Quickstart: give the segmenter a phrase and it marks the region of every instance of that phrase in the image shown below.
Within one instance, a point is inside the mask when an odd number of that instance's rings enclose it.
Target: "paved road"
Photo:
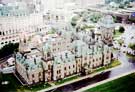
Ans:
[[[12,54],[3,58],[0,58],[0,64],[1,64],[7,61],[7,59],[8,59],[14,55]]]
[[[104,80],[113,78],[120,75],[130,72],[134,70],[135,70],[135,62],[133,60],[129,59],[122,53],[120,53],[116,52],[116,56],[117,55],[119,60],[122,62],[122,66],[120,67],[107,72],[105,72],[99,75],[92,77],[94,78],[89,78],[79,81],[75,83],[70,84],[65,86],[63,86],[54,90],[48,91],[49,92],[53,92],[51,91],[56,92],[72,92],[84,87],[88,86],[89,85],[94,84],[98,82],[100,82]]]

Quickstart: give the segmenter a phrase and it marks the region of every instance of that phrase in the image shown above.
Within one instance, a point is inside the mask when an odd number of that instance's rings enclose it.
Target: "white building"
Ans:
[[[41,13],[40,12],[36,13],[38,12],[33,8],[32,8],[29,6],[24,2],[13,2],[15,3],[0,4],[0,48],[1,48],[5,45],[9,43],[18,43],[19,41],[19,36],[23,33],[28,33],[30,37],[31,35],[32,37],[35,33],[39,33],[44,31],[46,30],[41,30],[44,28],[40,28],[43,23],[43,17]]]

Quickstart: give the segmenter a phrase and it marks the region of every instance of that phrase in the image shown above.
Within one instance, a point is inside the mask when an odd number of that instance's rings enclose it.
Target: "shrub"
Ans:
[[[134,50],[135,50],[135,44],[129,44],[129,48],[130,48]]]
[[[125,28],[121,26],[119,29],[119,32],[124,33],[125,29]]]

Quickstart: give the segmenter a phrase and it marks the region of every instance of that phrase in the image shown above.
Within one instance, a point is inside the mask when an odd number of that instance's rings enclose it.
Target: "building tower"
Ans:
[[[99,30],[101,30],[101,33],[103,34],[101,34],[103,42],[108,45],[112,45],[113,39],[113,33],[115,28],[115,24],[113,20],[113,17],[109,15],[108,15],[104,16],[104,17],[100,19],[98,23],[99,23]]]
[[[19,50],[19,52],[24,53],[31,51],[30,50],[28,44],[28,35],[27,37],[26,33],[22,33],[24,34],[20,35]]]

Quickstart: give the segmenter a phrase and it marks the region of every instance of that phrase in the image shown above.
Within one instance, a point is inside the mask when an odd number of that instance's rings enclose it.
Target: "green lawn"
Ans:
[[[94,71],[95,73],[98,72],[105,70],[105,67],[100,67],[102,68],[99,68]]]
[[[2,73],[2,79],[0,80],[5,81],[9,81],[9,84],[7,85],[0,85],[1,87],[0,88],[2,92],[4,92],[15,91],[13,92],[17,91],[17,90],[21,85],[17,79],[15,78],[13,74],[9,74],[3,75]]]
[[[35,92],[44,88],[52,87],[51,86],[51,85],[47,83],[45,83],[37,84],[36,86],[28,87],[22,86],[18,80],[17,80],[13,74],[3,74],[2,77],[2,81],[9,81],[9,84],[7,85],[0,85],[0,88],[1,92],[29,92],[30,91]]]
[[[121,62],[117,60],[113,60],[115,61],[111,61],[113,62],[106,67],[107,68],[112,68],[121,64]]]
[[[118,31],[117,30],[113,37],[116,38],[118,38],[120,35],[124,34]]]
[[[26,91],[27,90],[32,90],[32,92],[34,92],[47,88],[51,87],[51,85],[47,83],[42,83],[38,84],[29,88],[28,87],[24,87]]]
[[[128,75],[123,77],[109,82],[98,86],[87,90],[84,92],[135,92],[135,73]]]
[[[117,60],[113,60],[115,61],[111,61],[113,62],[107,66],[102,67],[95,70],[94,72],[98,72],[108,69],[115,67],[121,64],[121,62]]]
[[[77,75],[73,76],[71,76],[71,77],[60,80],[54,83],[57,85],[70,81],[76,79],[80,77]]]

